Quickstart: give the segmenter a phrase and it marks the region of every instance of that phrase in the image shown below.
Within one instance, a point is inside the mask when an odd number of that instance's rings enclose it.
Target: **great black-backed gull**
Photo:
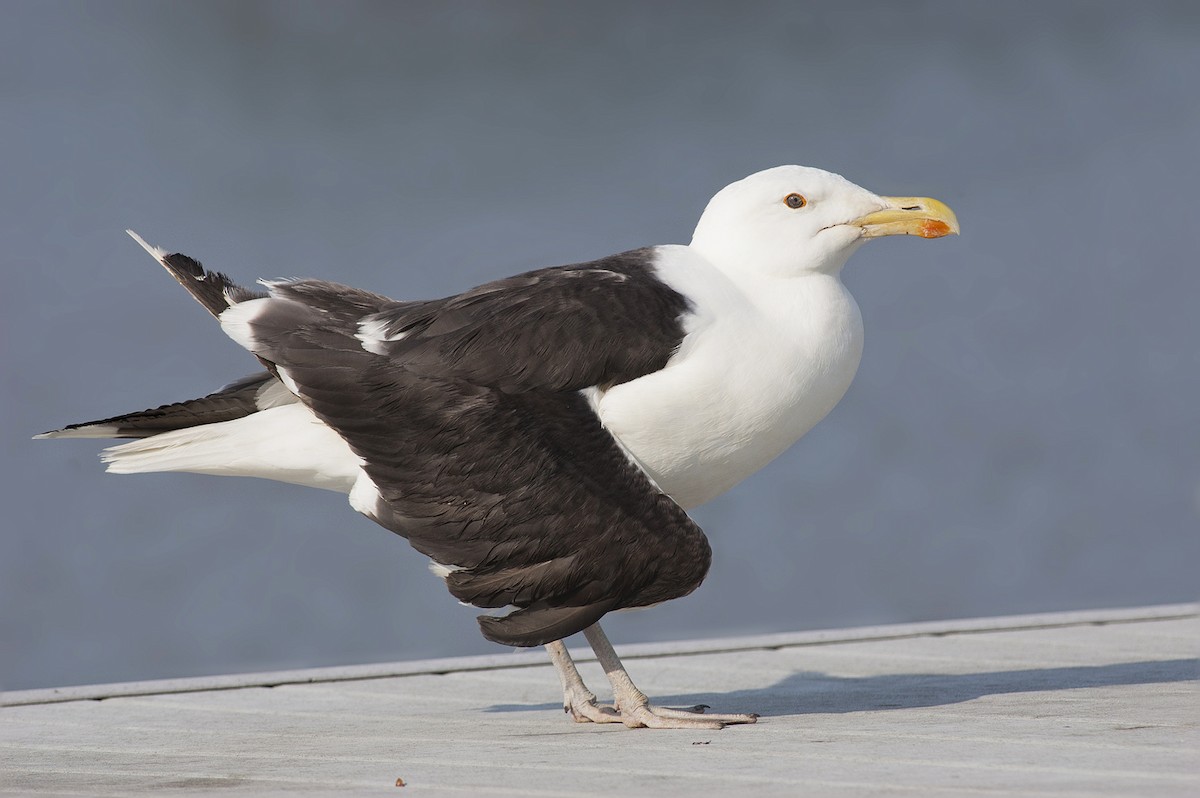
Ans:
[[[707,573],[712,555],[705,536],[684,511],[726,491],[779,455],[830,411],[847,390],[860,360],[863,332],[858,307],[838,277],[847,258],[868,238],[904,233],[933,238],[959,232],[953,212],[935,199],[878,196],[826,171],[786,165],[757,173],[724,188],[709,201],[689,245],[652,246],[588,262],[531,271],[442,299],[401,301],[317,279],[264,282],[265,292],[243,288],[187,257],[141,243],[266,369],[202,398],[65,428],[39,436],[137,438],[103,452],[110,472],[176,471],[260,477],[345,492],[353,508],[409,540],[462,603],[507,613],[479,616],[483,635],[511,646],[545,645],[561,678],[565,707],[577,720],[663,728],[712,728],[755,721],[756,715],[718,715],[652,706],[629,678],[598,623],[608,611],[652,605],[691,593]],[[582,630],[612,683],[614,705],[600,706],[579,675],[561,639]]]

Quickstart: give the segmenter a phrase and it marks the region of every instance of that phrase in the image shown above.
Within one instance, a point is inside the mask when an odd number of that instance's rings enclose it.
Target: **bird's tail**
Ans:
[[[335,432],[320,422],[278,378],[273,364],[259,358],[267,370],[233,383],[207,396],[95,421],[74,424],[35,436],[39,438],[132,438],[136,440],[104,450],[102,457],[111,473],[133,473],[168,471],[259,477],[348,492],[361,471],[358,458]],[[151,246],[131,231],[127,231],[202,305],[217,318],[233,305],[267,295],[239,286],[222,273],[206,271],[197,260]]]
[[[359,461],[337,434],[321,422],[272,374],[265,372],[239,381],[205,397],[96,421],[75,424],[34,437],[39,438],[134,438],[130,442],[105,449],[101,456],[110,473],[186,472],[230,476],[259,477],[348,493],[360,472]]]
[[[282,385],[271,371],[271,364],[265,364],[267,371],[241,379],[203,397],[94,421],[71,424],[60,429],[40,434],[34,438],[146,438],[172,431],[235,420],[270,407],[296,402],[297,398]],[[223,273],[206,271],[200,263],[189,257],[152,246],[130,229],[128,234],[165,268],[196,300],[216,317],[233,304],[265,295],[235,284]]]
[[[110,473],[184,472],[226,476],[255,477],[348,493],[361,473],[360,462],[341,438],[329,427],[318,422],[310,410],[299,402],[292,402],[229,421],[174,430],[108,448],[101,455]]]

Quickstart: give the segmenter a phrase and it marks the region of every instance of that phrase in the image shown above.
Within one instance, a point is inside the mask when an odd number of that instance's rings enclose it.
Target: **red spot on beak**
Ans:
[[[951,233],[949,225],[943,221],[935,220],[926,220],[921,223],[918,231],[918,235],[923,238],[930,239],[943,237]]]

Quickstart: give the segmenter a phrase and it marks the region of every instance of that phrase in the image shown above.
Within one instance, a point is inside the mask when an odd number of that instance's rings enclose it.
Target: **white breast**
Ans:
[[[722,273],[688,247],[659,247],[658,276],[693,302],[695,312],[684,321],[688,333],[680,349],[663,370],[590,396],[603,423],[664,492],[686,507],[696,506],[722,493],[774,459],[823,418],[843,396],[855,374],[862,353],[862,322],[856,303],[836,276],[817,274],[784,278]]]

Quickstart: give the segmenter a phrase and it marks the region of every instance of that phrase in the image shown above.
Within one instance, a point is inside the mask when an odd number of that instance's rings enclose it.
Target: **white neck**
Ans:
[[[789,278],[815,274],[838,275],[850,257],[862,243],[862,239],[831,235],[817,242],[811,241],[802,247],[799,243],[794,250],[774,248],[768,251],[757,251],[741,242],[724,236],[711,235],[698,228],[690,246],[693,251],[701,255],[723,272],[734,278],[740,274],[779,278]],[[804,252],[803,257],[797,257],[794,253]]]

